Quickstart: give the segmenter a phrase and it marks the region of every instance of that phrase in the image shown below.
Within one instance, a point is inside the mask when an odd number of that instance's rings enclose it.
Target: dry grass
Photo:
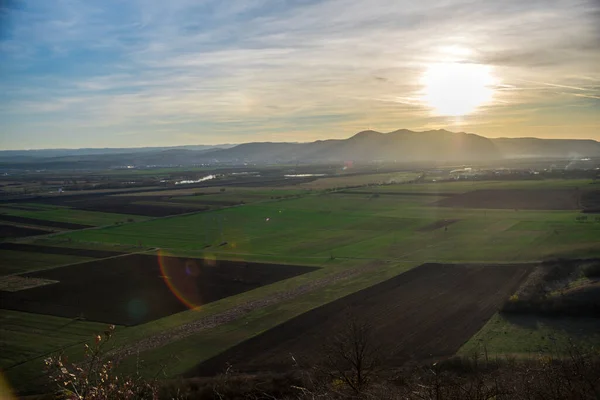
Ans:
[[[58,283],[60,281],[46,279],[25,277],[16,275],[0,277],[0,291],[13,292],[24,290],[46,285]]]

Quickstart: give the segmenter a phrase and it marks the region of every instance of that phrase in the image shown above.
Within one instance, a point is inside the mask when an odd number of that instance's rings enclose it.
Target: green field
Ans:
[[[106,250],[127,253],[144,251],[148,249],[139,246],[131,245],[125,245],[110,243],[99,243],[81,242],[73,241],[60,235],[60,236],[45,237],[41,239],[34,239],[29,242],[32,244],[59,247],[64,247],[81,249],[100,250]]]
[[[12,209],[5,209],[4,213],[10,215],[45,220],[80,224],[84,225],[99,226],[109,225],[117,223],[122,223],[130,221],[142,221],[148,219],[147,217],[132,215],[99,212],[71,209],[62,207],[50,209],[41,208],[37,211],[16,210]]]
[[[289,189],[227,191],[176,199],[200,203],[204,200],[231,201],[243,199],[247,204],[199,213],[151,219],[136,217],[133,223],[117,225],[99,216],[94,220],[87,211],[75,218],[77,211],[68,209],[31,212],[29,216],[41,214],[71,216],[66,222],[84,223],[84,215],[107,227],[62,233],[38,242],[58,246],[141,249],[159,248],[170,255],[308,265],[322,267],[315,271],[210,303],[200,308],[183,312],[144,324],[121,329],[115,341],[116,348],[134,345],[150,336],[165,334],[183,325],[225,312],[234,308],[350,271],[356,273],[306,292],[249,311],[230,321],[141,352],[140,358],[146,360],[147,374],[152,374],[165,365],[167,376],[172,377],[217,353],[295,316],[333,300],[387,279],[426,262],[480,262],[484,263],[529,262],[562,257],[600,257],[600,223],[576,221],[579,211],[449,208],[435,205],[447,193],[462,193],[478,189],[553,188],[597,187],[583,180],[548,180],[544,181],[486,182],[459,182],[412,184],[404,183],[335,191]],[[461,350],[461,355],[475,351],[483,344],[493,353],[530,353],[544,347],[551,336],[563,341],[579,332],[579,339],[600,343],[600,337],[593,334],[599,327],[596,320],[537,319],[527,321],[496,315]],[[31,377],[39,375],[44,344],[33,344],[27,335],[19,339],[17,327],[44,325],[47,317],[30,314],[28,320],[14,319],[12,330],[5,330],[6,342],[17,348],[33,347],[20,365],[7,368],[6,375],[19,388]],[[77,343],[98,325],[81,325],[81,335],[69,332],[66,346]],[[125,372],[136,369],[136,357],[125,358],[122,368]],[[25,271],[29,262],[25,259],[14,272]],[[68,353],[74,356],[80,355],[80,348],[69,347]],[[32,255],[31,264],[43,263],[42,258]],[[3,365],[12,363],[10,353]],[[20,256],[7,254],[6,261]],[[116,218],[114,214],[93,213]],[[375,263],[376,268],[364,269]]]
[[[351,191],[378,192],[412,192],[435,193],[462,193],[475,190],[494,189],[559,189],[578,188],[582,189],[587,188],[598,188],[598,184],[590,180],[584,179],[542,179],[538,180],[533,179],[529,180],[507,180],[461,181],[430,182],[426,183],[410,183],[395,185],[386,185],[353,189]]]
[[[300,196],[301,196],[311,193],[307,190],[292,190],[274,189],[272,190],[246,190],[240,191],[236,190],[232,190],[216,193],[187,196],[173,197],[178,202],[195,203],[195,202],[208,204],[221,202],[235,204],[244,203],[248,203]]]
[[[553,318],[523,315],[516,316],[512,315],[508,316],[497,314],[475,335],[460,349],[459,354],[466,355],[486,352],[491,355],[517,355],[526,356],[558,352],[563,352],[570,343],[584,348],[595,347],[600,343],[600,318]]]
[[[600,254],[600,224],[576,222],[577,211],[526,211],[440,208],[434,206],[435,197],[381,195],[376,198],[368,195],[335,193],[310,195],[300,198],[245,205],[207,213],[172,217],[94,230],[72,232],[63,235],[77,241],[102,242],[188,250],[204,250],[205,254],[238,255],[250,254],[283,255],[297,257],[333,257],[434,261],[526,261],[557,257],[565,257],[571,254],[590,256]],[[427,230],[427,226],[444,219],[458,220],[446,229]]]
[[[48,316],[4,310],[0,310],[0,354],[0,368],[7,369],[17,366],[29,360],[42,358],[64,348],[88,341],[97,333],[105,329],[107,325],[99,323],[80,321],[58,317]]]
[[[146,373],[150,376],[161,370],[169,377],[175,377],[197,364],[199,360],[204,360],[217,354],[221,351],[243,341],[287,320],[321,305],[385,280],[416,266],[414,263],[391,263],[368,273],[364,273],[352,279],[344,280],[330,285],[325,288],[305,294],[294,299],[253,311],[232,322],[197,333],[159,348],[144,352]],[[325,271],[317,271],[310,277],[306,276],[303,280],[315,279],[318,275],[327,275],[345,268],[353,268],[354,263],[339,264],[335,263]],[[134,372],[135,368],[134,359],[130,359],[123,364],[124,371]],[[251,295],[263,297],[276,288],[272,287],[257,290]],[[218,309],[225,309],[223,304],[215,304],[214,309],[206,311],[214,312]],[[137,327],[138,331],[136,336],[147,334],[145,328]],[[230,304],[239,304],[241,298],[234,298]],[[286,286],[291,287],[295,286],[300,282],[288,282]],[[130,342],[133,338],[128,336],[126,340]]]
[[[37,270],[42,269],[92,260],[92,258],[82,257],[69,255],[51,254],[36,253],[20,251],[4,250],[0,250],[0,276]]]

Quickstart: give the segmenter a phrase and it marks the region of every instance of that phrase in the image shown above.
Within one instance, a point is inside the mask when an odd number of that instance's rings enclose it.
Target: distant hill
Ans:
[[[461,132],[457,133],[440,129],[420,132],[403,129],[385,133],[369,130],[360,132],[348,139],[322,140],[305,143],[273,142],[259,142],[236,145],[204,146],[182,146],[167,148],[52,150],[0,151],[0,168],[38,169],[92,169],[121,167],[129,165],[144,166],[190,165],[208,163],[236,164],[253,163],[335,163],[347,161],[362,162],[433,162],[437,163],[490,161],[519,158],[550,158],[575,160],[588,157],[600,157],[600,143],[592,140],[517,138],[506,138],[490,139],[479,135]]]
[[[242,144],[229,149],[210,152],[205,155],[221,162],[335,162],[351,160],[361,162],[377,161],[422,162],[461,162],[484,161],[519,158],[549,158],[572,159],[587,157],[600,157],[600,143],[593,140],[564,139],[508,138],[490,139],[475,134],[450,132],[445,130],[436,130],[417,132],[404,129],[386,133],[382,133],[370,130],[360,132],[348,139],[319,141],[308,143],[275,143],[267,142]]]
[[[405,130],[399,130],[385,134],[374,131],[362,131],[347,139],[337,140],[325,140],[307,143],[254,143],[242,144],[229,149],[210,152],[205,155],[221,162],[336,162],[353,160],[357,162],[384,161],[410,162],[415,161],[471,161],[497,159],[503,157],[490,140],[478,135],[463,133],[455,133],[443,130],[416,132]]]
[[[527,138],[500,138],[496,139],[491,139],[494,144],[503,155],[508,158],[537,158],[541,157],[548,158],[569,158],[596,157],[600,156],[600,142],[592,140],[570,139],[549,139]]]
[[[69,149],[46,149],[24,150],[6,150],[0,151],[0,162],[11,161],[29,161],[37,159],[43,159],[67,157],[90,156],[99,156],[127,154],[154,153],[169,150],[198,150],[203,151],[218,148],[229,148],[236,145],[231,144],[224,144],[220,145],[190,145],[166,147],[149,147],[127,148],[91,148]]]

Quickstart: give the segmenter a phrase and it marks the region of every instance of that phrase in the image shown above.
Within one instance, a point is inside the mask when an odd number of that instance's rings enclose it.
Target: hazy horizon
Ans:
[[[310,143],[319,140],[342,140],[350,138],[355,135],[364,131],[356,132],[346,137],[338,138],[325,138],[303,141],[268,141],[270,140],[262,141],[259,140],[255,141],[233,143],[225,143],[225,142],[209,144],[203,143],[178,144],[161,146],[160,145],[154,146],[129,146],[117,147],[113,146],[97,147],[60,147],[5,149],[0,148],[0,152],[5,151],[21,151],[56,150],[71,150],[94,149],[100,150],[103,149],[128,149],[151,148],[187,147],[198,146],[236,146],[241,144],[250,143],[272,142],[273,143]],[[542,138],[530,136],[514,137],[499,136],[495,137],[490,136],[478,135],[489,139],[542,139]],[[547,138],[545,139],[568,140],[593,140],[600,142],[599,140],[594,139],[571,137],[566,138]],[[474,132],[460,132],[449,131],[448,129],[440,128],[436,130],[445,130],[451,133],[465,133],[479,135]],[[399,130],[403,130],[406,128],[401,128],[396,130],[385,132],[374,130],[373,131],[383,134],[387,134]],[[422,131],[410,130],[415,133],[423,133],[428,131]]]
[[[411,2],[384,0],[363,3],[346,0],[298,1],[251,0],[226,2],[181,0],[166,3],[154,0],[132,2],[36,1],[4,1],[0,6],[0,88],[0,150],[151,147],[254,142],[307,142],[323,139],[343,139],[365,129],[387,132],[402,128],[419,131],[443,128],[455,132],[463,131],[489,137],[525,137],[600,140],[600,2],[595,0],[507,1],[502,2],[457,0]]]

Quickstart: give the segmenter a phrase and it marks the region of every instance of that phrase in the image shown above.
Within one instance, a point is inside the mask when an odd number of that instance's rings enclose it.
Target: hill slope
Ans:
[[[478,161],[499,159],[503,156],[496,148],[491,140],[478,135],[463,133],[455,133],[443,130],[416,132],[405,130],[399,130],[385,134],[373,131],[363,131],[347,139],[339,140],[326,140],[307,143],[251,143],[239,145],[230,149],[213,151],[204,156],[224,162],[332,162],[349,161],[366,162],[378,160],[383,161]]]
[[[370,130],[360,132],[348,139],[322,140],[307,143],[265,142],[246,143],[235,146],[227,145],[217,147],[185,146],[166,148],[120,149],[40,150],[36,151],[0,152],[0,168],[92,169],[108,168],[127,165],[143,166],[150,165],[190,165],[208,163],[242,164],[247,163],[337,163],[346,161],[365,162],[379,161],[392,162],[466,162],[489,161],[516,158],[559,158],[572,160],[600,157],[600,143],[593,140],[519,138],[506,138],[490,139],[479,135],[461,132],[457,133],[444,130],[435,130],[419,132],[403,129],[387,133],[382,133]]]
[[[600,156],[600,143],[593,140],[569,139],[549,139],[527,138],[498,138],[496,139],[491,139],[494,144],[505,157],[512,158],[534,158],[538,157],[551,158],[566,158],[589,157],[596,157]]]

